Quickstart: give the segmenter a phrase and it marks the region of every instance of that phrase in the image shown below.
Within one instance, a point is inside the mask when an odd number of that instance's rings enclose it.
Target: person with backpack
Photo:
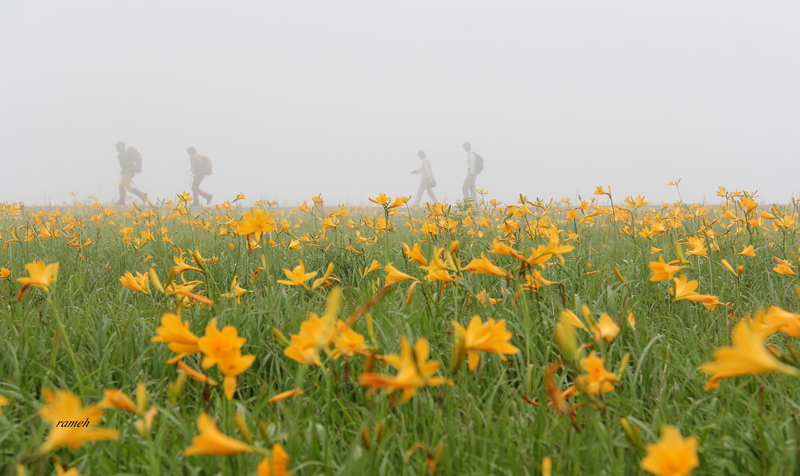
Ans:
[[[124,142],[118,141],[115,146],[118,152],[118,159],[121,170],[121,178],[118,186],[119,190],[119,198],[116,205],[125,205],[126,201],[126,191],[133,193],[143,201],[147,200],[147,194],[142,192],[132,185],[132,179],[135,174],[142,172],[142,158],[140,153],[132,146],[126,147]]]
[[[421,174],[421,182],[415,199],[412,205],[420,202],[425,191],[426,191],[434,203],[438,201],[432,189],[437,185],[432,173],[430,162],[426,157],[426,153],[422,150],[420,150],[417,155],[422,160],[421,168],[410,172],[413,174]]]
[[[192,206],[199,206],[198,196],[205,197],[207,205],[211,202],[213,195],[206,192],[200,189],[200,185],[205,176],[212,174],[212,165],[211,161],[208,157],[197,154],[195,147],[189,147],[187,150],[190,160],[192,178],[191,187],[193,199]]]
[[[471,199],[474,204],[478,205],[476,185],[475,183],[477,175],[483,170],[483,157],[472,151],[471,145],[468,141],[463,144],[464,149],[467,153],[467,176],[462,186],[462,190],[465,201]]]

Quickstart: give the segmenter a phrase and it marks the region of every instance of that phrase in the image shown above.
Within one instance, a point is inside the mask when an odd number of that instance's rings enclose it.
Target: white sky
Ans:
[[[487,163],[476,184],[498,200],[513,203],[521,192],[532,198],[591,197],[596,185],[610,185],[617,201],[640,193],[655,202],[677,200],[676,190],[665,183],[679,177],[684,200],[717,203],[716,186],[759,192],[763,202],[787,202],[800,191],[800,2],[792,1],[615,1],[485,2],[463,1],[72,1],[0,0],[0,200],[44,204],[96,196],[103,201],[116,200],[119,169],[114,145],[119,139],[138,148],[144,158],[144,172],[133,180],[151,196],[170,197],[189,188],[187,147],[191,145],[214,161],[214,173],[202,184],[219,202],[244,191],[250,200],[265,198],[293,205],[321,192],[327,204],[364,202],[382,192],[392,196],[414,194],[419,184],[417,151],[424,148],[432,161],[439,199],[459,200],[466,167],[462,143],[469,140]]]

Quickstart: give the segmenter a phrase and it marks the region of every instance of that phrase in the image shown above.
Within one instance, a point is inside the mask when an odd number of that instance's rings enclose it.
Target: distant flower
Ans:
[[[657,444],[647,444],[646,449],[647,453],[641,462],[641,468],[657,476],[688,476],[699,464],[697,453],[698,439],[694,436],[690,436],[684,439],[677,428],[670,426],[664,426],[661,431],[661,436]]]
[[[8,404],[9,404],[9,402],[8,398],[2,395],[0,395],[0,415],[2,415],[2,407]]]
[[[313,272],[305,273],[305,266],[302,260],[300,260],[298,265],[291,271],[285,268],[283,270],[287,278],[286,280],[277,280],[277,283],[293,286],[300,286],[307,289],[308,288],[305,282],[316,276],[317,272]]]
[[[377,270],[381,269],[381,267],[378,261],[377,260],[373,260],[371,264],[367,267],[365,269],[363,274],[365,275]]]

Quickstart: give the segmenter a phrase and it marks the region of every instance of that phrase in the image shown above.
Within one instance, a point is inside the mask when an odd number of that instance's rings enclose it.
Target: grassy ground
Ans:
[[[797,265],[796,209],[750,205],[746,194],[727,193],[720,208],[675,204],[661,208],[630,202],[611,208],[608,194],[589,204],[549,203],[488,204],[470,208],[336,208],[319,203],[288,211],[259,207],[272,212],[276,228],[258,239],[234,233],[247,210],[228,203],[209,209],[186,209],[180,201],[131,209],[84,203],[43,211],[5,204],[0,209],[4,250],[0,261],[11,273],[0,281],[0,394],[9,399],[0,416],[0,468],[13,475],[19,466],[31,474],[54,474],[57,462],[86,474],[256,474],[256,466],[277,442],[288,453],[292,474],[541,474],[543,458],[550,457],[554,475],[646,474],[639,464],[665,424],[698,438],[699,465],[692,474],[796,474],[798,470],[798,379],[778,372],[724,379],[719,389],[704,390],[708,377],[699,370],[718,347],[731,345],[730,330],[744,315],[773,306],[798,311],[797,276],[776,272],[776,258]],[[198,337],[213,318],[247,339],[240,352],[256,359],[237,379],[235,396],[227,400],[222,389],[189,379],[180,393],[173,387],[179,375],[166,343],[152,342],[164,313],[178,311]],[[39,451],[54,429],[38,413],[46,404],[42,389],[70,390],[87,406],[101,401],[105,389],[120,389],[135,400],[139,382],[157,411],[149,430],[137,431],[138,414],[109,408],[99,426],[120,431],[118,439]],[[288,337],[299,333],[310,313],[324,314],[327,298],[339,287],[343,296],[339,317],[345,320],[384,287],[387,271],[364,272],[374,259],[420,280],[399,282],[352,325],[375,353],[335,359],[323,348],[319,367],[288,359],[273,327]],[[552,336],[562,310],[571,310],[588,325],[606,312],[621,330],[610,342],[596,340],[591,331],[576,330],[583,358],[595,351],[610,372],[620,374],[613,391],[592,396],[585,390],[567,398],[564,415],[548,403],[547,379],[564,392],[583,371],[578,362],[566,362]],[[374,357],[401,352],[401,339],[429,341],[431,360],[442,362],[436,376],[452,380],[452,385],[421,386],[409,401],[359,384],[365,370],[393,377],[398,372]],[[478,369],[452,368],[457,343],[452,320],[466,326],[473,315],[504,321],[517,354],[483,353]],[[125,272],[155,272],[164,283],[178,255],[194,266],[190,249],[213,261],[175,277],[176,282],[201,280],[192,293],[214,301],[211,306],[160,293],[151,281],[149,294],[132,292],[119,282]],[[184,456],[198,432],[197,419],[202,412],[216,419],[221,433],[245,442],[248,438],[236,425],[234,415],[240,413],[260,453]],[[684,261],[678,274],[699,282],[698,293],[717,296],[723,304],[710,311],[698,302],[677,301],[669,294],[673,280],[653,282],[650,264],[660,258]],[[425,259],[452,251],[449,274],[456,282],[427,281],[428,271],[408,258],[401,243],[418,244]],[[17,300],[27,262],[59,263],[58,277],[48,291],[31,287]],[[530,257],[553,241],[551,227],[557,227],[560,246],[575,247],[535,265],[492,252],[495,239]],[[510,274],[502,277],[459,270],[482,253]],[[301,262],[317,275],[302,287],[276,283]],[[798,343],[782,332],[767,340],[791,364]],[[523,286],[535,270],[552,283],[530,291]],[[247,292],[238,299],[225,297],[235,276]],[[329,283],[310,289],[331,262],[334,267]],[[295,388],[305,393],[271,403],[270,397]],[[691,237],[701,238],[705,254],[691,256]],[[188,355],[183,361],[200,371],[201,355]],[[499,300],[494,305],[477,299],[481,290]],[[721,265],[724,258],[732,267],[745,266],[738,276]],[[224,375],[214,366],[207,374],[220,382]],[[629,436],[622,427],[622,417],[634,428]],[[738,254],[752,244],[755,257]],[[545,378],[549,364],[563,364]],[[587,322],[581,310],[584,304],[592,311]]]

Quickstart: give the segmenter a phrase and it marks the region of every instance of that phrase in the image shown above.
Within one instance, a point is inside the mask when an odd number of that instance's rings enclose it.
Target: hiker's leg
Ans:
[[[427,191],[428,194],[431,198],[434,203],[438,203],[438,201],[433,191],[433,187],[428,186]]]

